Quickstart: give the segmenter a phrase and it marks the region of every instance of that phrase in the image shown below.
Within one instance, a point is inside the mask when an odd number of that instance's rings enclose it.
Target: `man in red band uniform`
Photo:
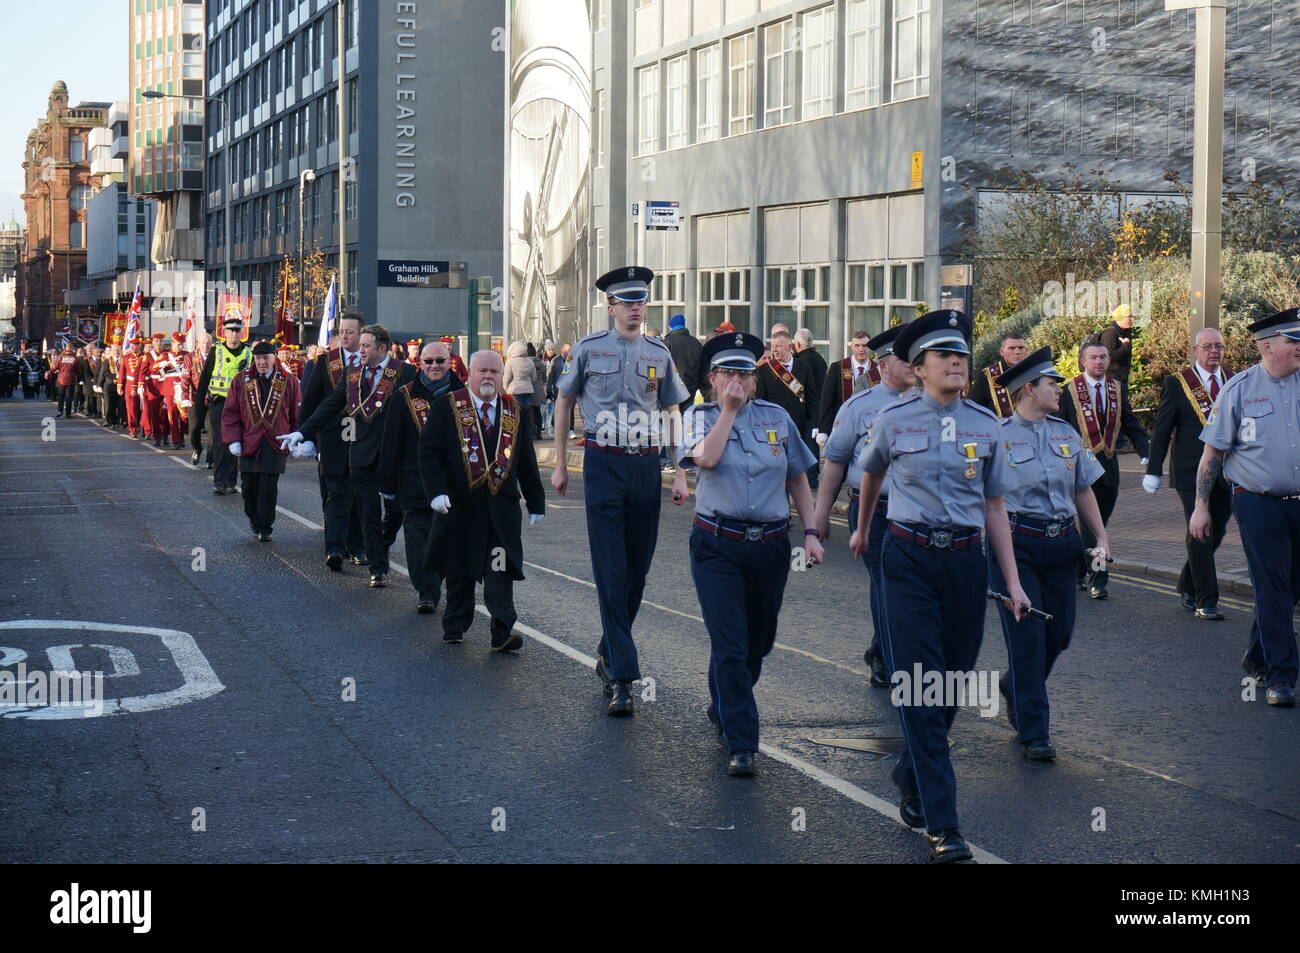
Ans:
[[[143,385],[146,356],[143,350],[143,337],[136,337],[132,343],[131,349],[121,360],[118,392],[125,405],[128,432],[134,437],[143,437],[148,435],[145,424],[143,394]]]
[[[423,343],[422,338],[414,338],[408,340],[405,345],[406,351],[405,363],[409,364],[419,370],[421,369],[421,354]]]
[[[439,338],[441,344],[447,347],[450,353],[450,367],[452,372],[462,384],[468,380],[468,370],[462,358],[450,349],[455,342],[455,338],[449,335],[445,335]]]
[[[152,436],[155,446],[160,446],[169,429],[165,413],[164,398],[164,382],[162,377],[163,345],[167,335],[155,332],[151,340],[151,349],[146,353],[142,373],[144,388],[142,408],[146,435]]]
[[[264,543],[271,539],[277,499],[279,476],[285,472],[288,451],[280,446],[279,438],[296,430],[299,418],[300,396],[297,378],[279,368],[273,344],[263,341],[252,347],[252,366],[244,369],[233,380],[221,417],[221,439],[230,446],[230,453],[238,458],[244,507],[256,539]]]
[[[415,379],[399,388],[395,411],[387,416],[379,458],[379,480],[387,511],[398,514],[404,535],[406,556],[411,580],[418,596],[417,613],[428,614],[434,612],[440,596],[441,581],[438,574],[425,566],[428,539],[433,520],[433,513],[421,479],[418,456],[419,439],[432,406],[461,385],[450,371],[450,352],[442,343],[434,342],[424,346],[421,353],[421,370]],[[386,520],[384,544],[390,547],[397,533],[399,519]]]
[[[1103,467],[1103,474],[1091,485],[1104,525],[1108,523],[1118,498],[1120,477],[1116,451],[1117,436],[1122,431],[1140,452],[1143,466],[1147,463],[1149,440],[1129,405],[1126,388],[1106,373],[1110,354],[1102,343],[1080,347],[1079,362],[1084,371],[1065,384],[1059,414],[1080,433],[1084,446],[1094,454]],[[1104,566],[1093,572],[1088,552],[1097,542],[1085,524],[1080,528],[1084,551],[1078,570],[1078,585],[1081,590],[1089,588],[1092,599],[1107,599],[1108,573]]]
[[[528,427],[516,402],[499,391],[503,368],[501,356],[493,351],[478,351],[471,356],[468,386],[434,401],[419,441],[419,462],[425,493],[436,516],[428,548],[428,567],[447,580],[447,605],[443,615],[444,642],[460,643],[473,618],[475,582],[483,581],[485,605],[491,617],[491,649],[497,652],[515,651],[523,645],[523,638],[511,631],[517,618],[513,598],[513,581],[524,579],[519,498],[526,500],[531,525],[545,513],[545,496]]]
[[[999,350],[1000,359],[976,375],[970,389],[970,399],[991,410],[1001,419],[1009,418],[1014,412],[1014,403],[1004,388],[996,383],[997,378],[1023,359],[1028,352],[1025,336],[1018,332],[1009,332],[1003,336]]]
[[[191,450],[191,464],[197,466],[204,454],[204,436],[207,413],[206,403],[199,396],[199,388],[205,363],[212,344],[212,336],[205,332],[201,332],[195,336],[195,351],[186,355],[186,364],[188,375],[186,392],[191,405],[187,410],[188,432]],[[206,455],[206,465],[210,470],[213,466],[212,450],[209,445]]]
[[[183,447],[187,423],[186,414],[191,401],[186,391],[189,375],[185,362],[186,355],[181,349],[185,337],[175,332],[171,337],[162,339],[162,351],[154,360],[153,375],[157,382],[162,404],[155,435],[165,442],[169,439],[171,448],[178,449]]]
[[[850,355],[830,365],[827,370],[819,401],[817,428],[819,444],[824,444],[834,428],[834,423],[840,407],[856,390],[869,386],[874,386],[880,382],[880,372],[877,362],[872,359],[868,343],[872,337],[866,330],[857,330],[853,335]]]

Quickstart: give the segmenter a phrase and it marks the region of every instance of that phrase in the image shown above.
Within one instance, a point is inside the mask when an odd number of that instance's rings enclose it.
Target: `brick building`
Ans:
[[[49,96],[47,113],[28,135],[23,162],[25,185],[23,196],[27,224],[25,256],[18,269],[15,322],[22,336],[32,339],[49,338],[56,330],[56,306],[62,306],[65,290],[80,287],[85,279],[86,255],[86,208],[98,185],[91,171],[88,143],[89,131],[104,124],[110,103],[93,102],[70,106],[66,83],[56,81]]]

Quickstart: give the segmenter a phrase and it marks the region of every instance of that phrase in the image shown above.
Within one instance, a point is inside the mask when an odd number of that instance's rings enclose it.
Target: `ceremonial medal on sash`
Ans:
[[[1001,359],[984,371],[990,390],[991,401],[994,410],[998,417],[1004,419],[1013,415],[1014,409],[1011,399],[1005,388],[997,384],[996,379],[1007,370],[1005,362]]]
[[[852,367],[852,358],[846,358],[841,361],[841,371],[842,401],[846,400],[853,394],[854,379]]]
[[[349,371],[347,381],[347,405],[344,412],[353,416],[359,412],[364,419],[369,420],[381,409],[384,401],[394,385],[397,375],[397,365],[389,364],[384,369],[371,392],[363,401],[360,393],[363,368],[355,368]]]
[[[804,385],[782,364],[769,361],[768,366],[783,384],[797,397],[802,401],[804,400]]]
[[[1200,422],[1204,427],[1209,421],[1214,403],[1194,368],[1189,366],[1182,369],[1175,374],[1180,383]],[[1225,383],[1233,375],[1225,369],[1220,368]]]
[[[265,404],[261,402],[258,381],[259,375],[254,367],[250,366],[244,373],[244,388],[252,429],[270,428],[278,415],[279,405],[283,399],[286,388],[285,378],[282,373],[275,373],[272,378]]]
[[[1095,454],[1102,453],[1113,455],[1121,412],[1118,384],[1114,378],[1106,377],[1106,399],[1110,412],[1107,416],[1106,429],[1102,431],[1092,396],[1087,384],[1085,375],[1080,374],[1068,384],[1071,398],[1074,402],[1077,416],[1083,425],[1080,429],[1086,448]]]
[[[328,351],[329,359],[327,365],[331,386],[336,387],[341,377],[343,368],[342,348],[335,348]]]
[[[429,401],[423,398],[413,397],[414,382],[410,382],[401,388],[409,410],[412,415],[417,431],[422,431],[428,416],[430,406]]]
[[[648,378],[647,385],[647,393],[653,393],[657,391],[657,387],[658,381],[656,376],[657,372],[657,368],[653,365],[649,365],[647,369],[647,374]]]
[[[963,445],[965,451],[965,455],[968,462],[964,472],[965,479],[974,479],[976,476],[976,469],[975,462],[977,458],[977,443],[967,443]]]
[[[770,429],[766,431],[767,441],[771,449],[773,456],[780,456],[780,447],[778,431],[774,429]]]
[[[490,465],[478,453],[482,448],[485,458],[490,452],[484,443],[479,417],[466,390],[462,389],[449,395],[460,432],[461,451],[465,462],[466,476],[471,492],[486,482],[492,495],[496,495],[509,473],[513,442],[519,426],[518,408],[514,401],[501,394],[498,399],[498,431],[496,454]]]

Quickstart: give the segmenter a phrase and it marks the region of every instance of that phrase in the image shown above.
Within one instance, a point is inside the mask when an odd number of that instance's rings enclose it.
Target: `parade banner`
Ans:
[[[104,340],[108,346],[124,344],[128,317],[125,313],[110,313],[103,316]]]
[[[101,329],[101,320],[98,316],[87,314],[76,317],[76,333],[79,340],[85,343],[99,342]]]

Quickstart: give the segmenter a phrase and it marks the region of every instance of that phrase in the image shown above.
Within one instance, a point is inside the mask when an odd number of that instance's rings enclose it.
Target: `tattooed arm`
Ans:
[[[1195,507],[1189,523],[1189,531],[1194,538],[1204,541],[1210,537],[1211,520],[1208,508],[1209,496],[1223,469],[1224,452],[1206,443],[1197,473]]]

